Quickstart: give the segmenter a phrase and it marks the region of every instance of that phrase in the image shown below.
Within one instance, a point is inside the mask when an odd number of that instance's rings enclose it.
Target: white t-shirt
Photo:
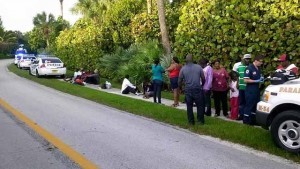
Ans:
[[[137,87],[135,86],[126,78],[124,78],[122,85],[121,92],[127,88],[127,86],[129,86],[133,88],[134,89]]]
[[[234,97],[238,97],[239,95],[239,90],[237,88],[237,81],[233,82],[235,81],[231,81],[229,85],[230,85],[230,87],[234,89],[234,91],[233,93],[230,89],[230,98]]]
[[[238,63],[235,63],[232,70],[237,72],[237,70],[239,66],[239,65],[243,64],[240,62],[236,62]]]
[[[76,72],[74,72],[74,78],[78,77],[76,76],[81,76],[82,74],[82,72],[80,71]]]

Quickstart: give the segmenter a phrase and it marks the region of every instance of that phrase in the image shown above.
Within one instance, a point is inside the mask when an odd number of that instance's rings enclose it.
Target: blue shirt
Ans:
[[[260,69],[258,69],[252,64],[250,64],[245,70],[244,79],[258,80],[262,77]],[[251,91],[255,91],[259,90],[259,83],[247,83],[246,86],[246,90]]]
[[[152,67],[152,80],[158,80],[163,81],[163,75],[162,75],[164,72],[164,70],[160,64],[157,65],[153,64]]]

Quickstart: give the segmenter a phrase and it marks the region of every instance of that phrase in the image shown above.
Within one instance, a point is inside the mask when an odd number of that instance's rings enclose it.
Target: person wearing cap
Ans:
[[[254,125],[255,121],[255,116],[256,106],[257,104],[260,100],[260,95],[259,84],[264,80],[260,70],[260,68],[263,63],[263,56],[258,56],[254,57],[254,62],[248,66],[245,70],[244,79],[245,85],[246,83],[245,93],[246,103],[244,109],[243,123],[246,124],[250,125]]]
[[[246,85],[244,81],[244,76],[245,70],[248,66],[251,60],[251,54],[245,54],[242,59],[242,62],[238,67],[236,71],[238,72],[239,76],[239,108],[239,116],[237,120],[243,120],[244,111],[245,103],[246,105],[245,91]]]
[[[290,58],[287,54],[283,54],[279,57],[278,61],[280,62],[280,65],[276,68],[282,70],[286,70],[294,72],[296,76],[299,76],[299,71],[298,67],[295,66],[295,64],[290,64]]]
[[[205,112],[204,103],[204,96],[202,87],[205,83],[205,78],[203,70],[200,65],[196,64],[193,63],[193,56],[189,54],[189,55],[186,56],[186,63],[182,68],[180,71],[179,76],[178,83],[181,87],[181,85],[184,80],[185,84],[185,98],[187,109],[188,122],[191,126],[195,124],[193,110],[193,103],[195,103],[197,108],[197,119],[199,124],[202,125],[204,124],[204,110]]]

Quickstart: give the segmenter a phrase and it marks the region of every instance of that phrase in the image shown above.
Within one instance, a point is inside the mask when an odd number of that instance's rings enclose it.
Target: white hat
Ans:
[[[243,59],[251,59],[251,54],[245,54],[243,57]]]

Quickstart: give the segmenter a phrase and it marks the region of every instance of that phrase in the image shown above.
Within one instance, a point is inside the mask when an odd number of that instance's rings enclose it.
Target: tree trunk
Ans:
[[[147,0],[147,13],[150,14],[152,13],[152,0]]]
[[[61,12],[61,16],[63,20],[63,0],[59,0],[60,2]]]
[[[166,54],[170,54],[171,53],[171,49],[168,33],[166,24],[165,13],[164,4],[164,0],[157,0],[158,13],[159,19],[160,28],[162,40],[162,44],[165,50]]]

